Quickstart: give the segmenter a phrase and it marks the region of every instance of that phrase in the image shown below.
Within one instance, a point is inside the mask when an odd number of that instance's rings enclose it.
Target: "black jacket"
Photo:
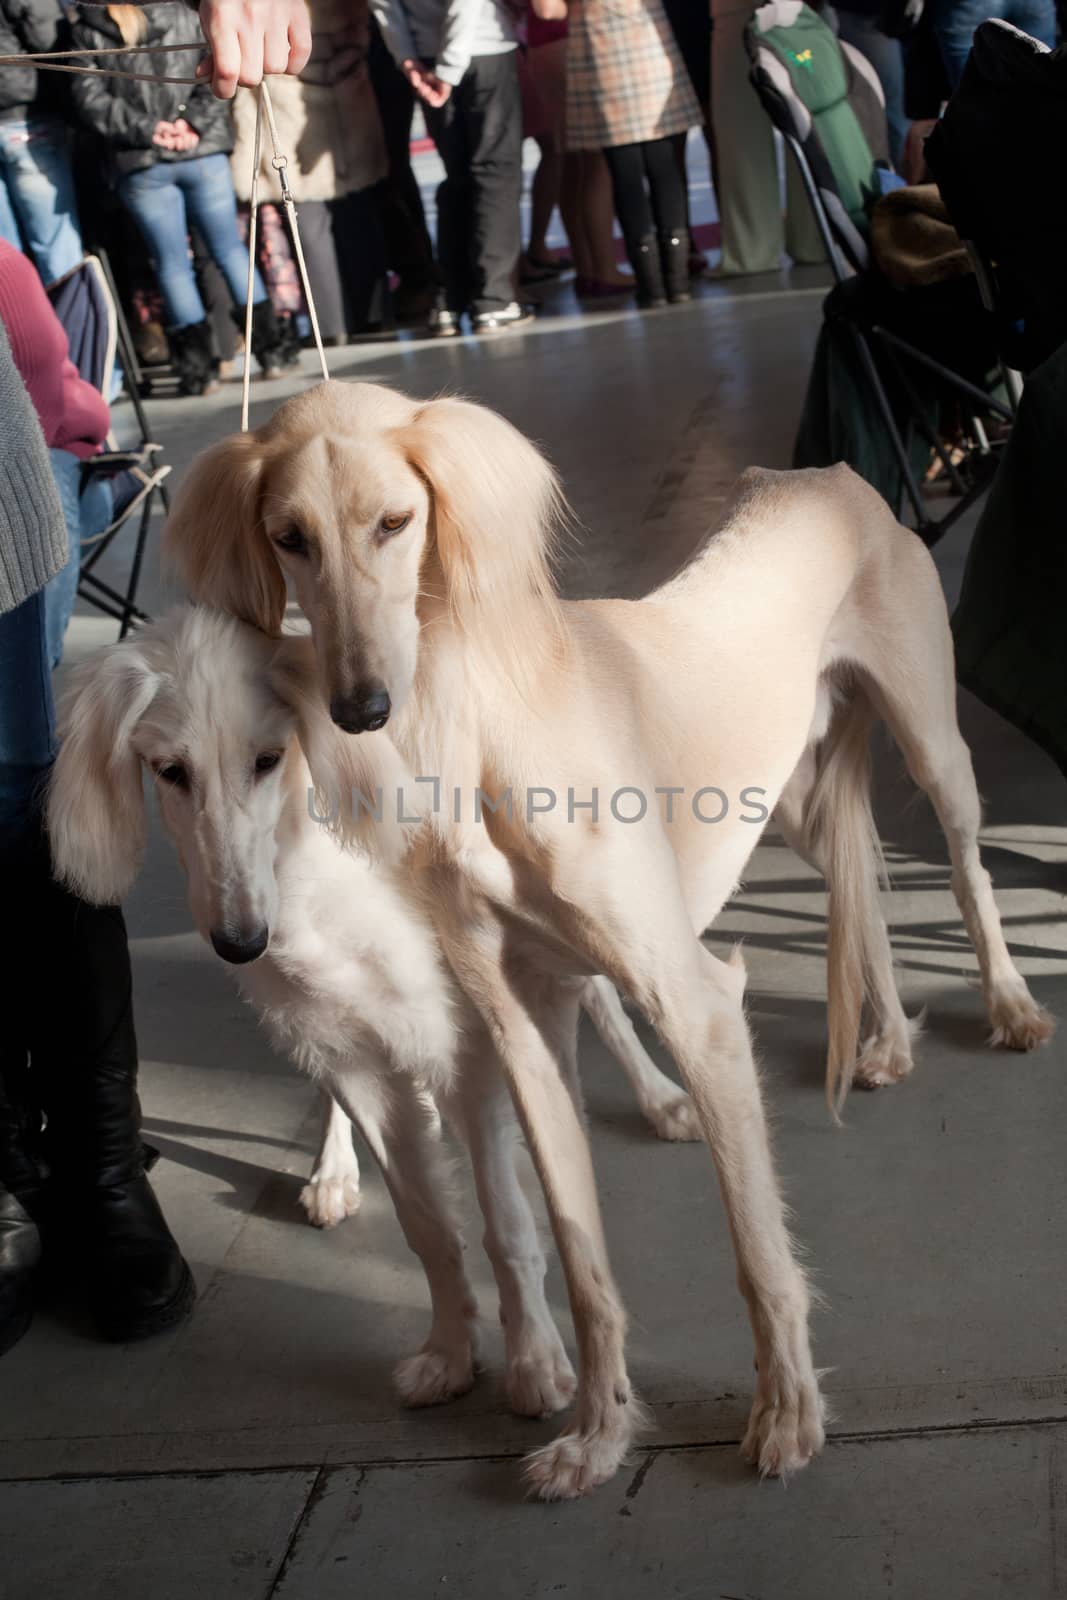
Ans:
[[[190,86],[118,78],[107,71],[108,61],[96,72],[71,78],[73,99],[80,120],[102,139],[119,174],[145,169],[159,162],[183,161],[231,151],[234,142],[229,104],[214,98],[207,83]],[[145,8],[146,30],[142,46],[154,46],[193,43],[203,48],[203,39],[196,13],[177,5],[156,5]],[[119,28],[102,8],[75,6],[73,36],[74,48],[101,49],[116,45],[123,50]],[[178,54],[115,54],[115,69],[177,77],[192,77],[199,58],[196,49]],[[165,151],[151,142],[154,130],[159,121],[173,121],[183,117],[201,136],[194,149],[183,153]]]
[[[0,55],[7,55],[50,51],[60,47],[59,32],[63,20],[57,0],[0,0]],[[54,89],[61,74],[39,73],[32,64],[0,67],[0,116],[24,116],[51,110],[55,100]]]

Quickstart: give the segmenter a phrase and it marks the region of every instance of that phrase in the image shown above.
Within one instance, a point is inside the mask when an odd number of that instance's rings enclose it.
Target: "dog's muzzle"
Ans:
[[[388,722],[391,710],[391,703],[388,691],[382,685],[371,685],[347,696],[335,696],[330,702],[329,710],[332,721],[348,734],[380,730]]]

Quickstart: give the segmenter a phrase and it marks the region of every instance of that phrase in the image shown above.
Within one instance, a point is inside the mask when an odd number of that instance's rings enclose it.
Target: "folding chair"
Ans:
[[[900,291],[889,284],[873,263],[868,244],[867,214],[885,188],[892,186],[882,89],[872,67],[860,53],[838,39],[824,20],[800,0],[774,0],[757,9],[745,33],[753,87],[797,165],[836,282],[824,306],[825,324],[844,327],[897,470],[896,512],[907,498],[920,536],[931,545],[987,490],[996,462],[983,419],[992,416],[1010,422],[1013,410],[990,391],[987,374],[997,358],[984,331],[974,282]],[[941,518],[934,517],[921,487],[918,459],[937,457],[957,500]],[[950,398],[963,406],[973,443],[961,463],[953,459],[953,445],[940,432],[940,411]],[[940,358],[951,347],[968,365],[965,373]]]
[[[87,255],[80,264],[47,287],[47,293],[68,338],[71,359],[84,380],[96,388],[110,405],[116,357],[120,360],[138,431],[137,439],[129,448],[120,448],[111,434],[106,451],[85,460],[82,467],[83,480],[104,478],[111,481],[114,500],[112,518],[103,531],[82,542],[78,596],[120,623],[119,637],[124,638],[132,624],[150,620],[135,603],[147,540],[157,495],[169,510],[166,482],[172,468],[157,459],[163,447],[151,441],[140,393],[140,373],[129,330],[120,308],[106,259]],[[128,521],[138,516],[139,521],[133,556],[124,593],[107,582],[93,570]]]

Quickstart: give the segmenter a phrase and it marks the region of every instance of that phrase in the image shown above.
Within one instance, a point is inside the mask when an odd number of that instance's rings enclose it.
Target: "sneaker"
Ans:
[[[533,306],[512,302],[498,311],[477,313],[472,316],[472,331],[477,335],[502,331],[523,325],[531,321],[534,315]]]
[[[427,324],[426,335],[431,338],[451,338],[456,337],[461,333],[459,315],[443,307],[435,307],[431,312]]]

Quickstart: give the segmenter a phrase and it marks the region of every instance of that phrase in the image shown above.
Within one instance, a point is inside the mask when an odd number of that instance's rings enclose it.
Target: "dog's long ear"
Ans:
[[[405,764],[386,733],[367,732],[356,736],[343,733],[329,717],[318,675],[313,643],[309,636],[290,636],[280,639],[270,667],[270,680],[275,693],[293,711],[297,722],[297,734],[314,786],[306,801],[312,816],[345,844],[354,845],[383,860],[397,860],[407,847],[410,827],[417,824],[430,802],[425,790],[415,785]]]
[[[268,633],[279,634],[285,612],[287,586],[261,527],[261,492],[265,447],[256,433],[232,435],[196,458],[188,469],[177,494],[162,537],[165,561],[181,575],[192,597],[230,613]]]
[[[402,432],[401,443],[409,461],[431,488],[436,549],[453,613],[460,623],[483,635],[492,618],[503,619],[504,627],[517,627],[533,602],[556,614],[557,600],[552,568],[567,509],[557,475],[535,446],[502,417],[483,407],[463,400],[447,398],[426,403]]]
[[[55,875],[86,900],[99,904],[119,902],[130,889],[139,869],[145,844],[145,813],[140,760],[131,743],[133,731],[155,697],[159,682],[135,642],[117,645],[97,653],[74,672],[61,701],[59,719],[60,747],[47,790],[46,817]]]

